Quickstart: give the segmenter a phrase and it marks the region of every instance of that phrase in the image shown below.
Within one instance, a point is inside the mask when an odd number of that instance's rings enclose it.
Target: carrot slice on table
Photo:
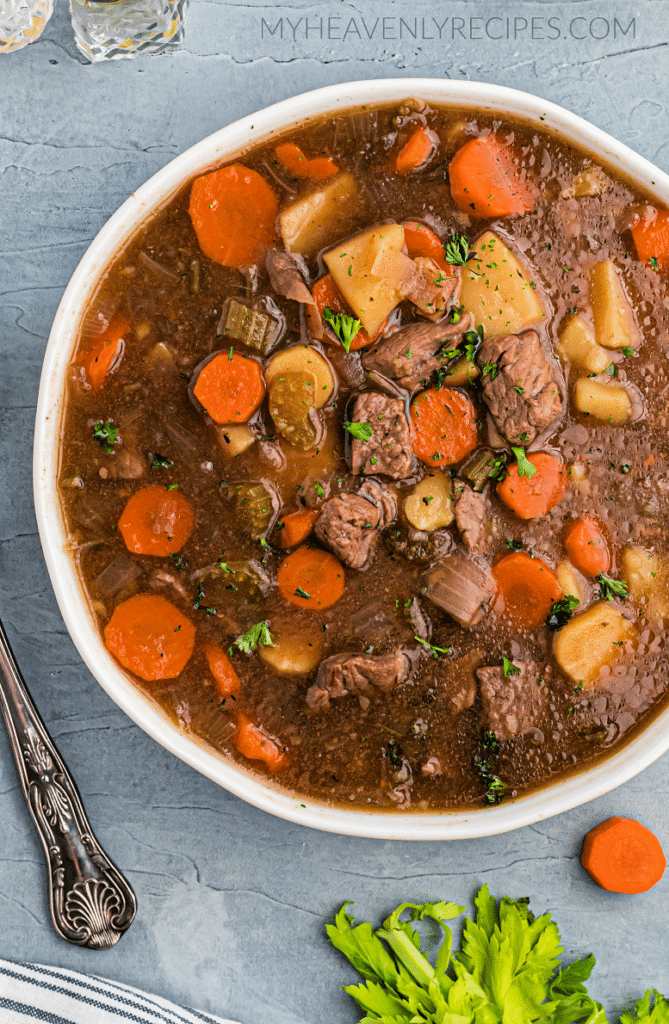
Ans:
[[[454,276],[454,267],[446,261],[444,245],[436,234],[423,223],[416,221],[403,222],[405,243],[407,247],[409,257],[413,259],[423,256],[433,259],[445,276],[450,277]]]
[[[428,160],[435,148],[435,141],[433,135],[427,129],[420,127],[415,130],[409,139],[394,159],[393,166],[397,173],[404,174],[418,169]]]
[[[262,403],[265,393],[265,387],[260,366],[256,360],[239,355],[232,351],[218,354],[205,365],[199,373],[192,393],[216,423],[245,423],[250,419]]]
[[[510,465],[505,480],[497,485],[497,494],[518,517],[525,520],[544,515],[563,500],[566,494],[568,484],[566,468],[561,460],[544,452],[539,452],[526,456],[526,460],[537,470],[533,476],[519,475],[519,468],[517,463]]]
[[[642,218],[631,230],[639,259],[645,262],[655,258],[659,270],[669,269],[669,210],[660,209],[656,211],[655,216],[648,220]]]
[[[587,576],[596,576],[598,572],[607,572],[611,564],[611,556],[608,543],[603,528],[593,516],[583,516],[571,523],[567,529],[564,543],[571,562],[576,568]]]
[[[323,180],[338,174],[339,168],[330,157],[307,158],[302,150],[295,143],[283,143],[276,147],[275,151],[277,160],[294,173],[296,177],[317,180]]]
[[[453,389],[443,388],[428,390],[419,395],[410,407],[410,420],[413,451],[419,459],[429,465],[452,465],[458,463],[478,445],[478,432],[474,406],[466,395]]]
[[[232,737],[232,741],[238,751],[245,757],[252,760],[260,760],[267,764],[271,771],[278,771],[289,766],[291,762],[290,757],[277,742],[270,738],[263,728],[255,724],[243,713],[239,712],[235,714],[236,724],[236,730]]]
[[[219,644],[211,643],[205,646],[205,653],[210,670],[216,682],[219,695],[223,698],[239,695],[241,688],[240,680],[225,650]]]
[[[241,266],[255,263],[261,258],[276,238],[277,197],[268,183],[261,175],[238,162],[195,179],[191,192],[189,212],[200,247],[205,256],[225,266]]]
[[[459,149],[450,163],[449,172],[452,197],[460,209],[471,216],[484,217],[501,217],[530,212],[535,206],[535,197],[516,164],[512,150],[492,135],[471,140]]]
[[[334,314],[341,313],[352,315],[351,311],[338,289],[331,275],[327,274],[315,282],[311,293],[322,318],[325,307],[329,307]],[[383,333],[387,324],[387,319],[372,337],[361,327],[353,339],[349,351],[357,351],[372,343]],[[324,340],[329,343],[333,343],[331,338],[325,333]]]
[[[99,389],[104,382],[107,374],[122,358],[127,334],[130,328],[129,322],[122,316],[116,314],[111,320],[106,331],[95,339],[94,345],[84,356],[82,364],[85,370],[87,383],[94,390]]]
[[[644,892],[651,888],[661,879],[666,867],[666,858],[659,840],[652,832],[636,820],[616,816],[605,821],[588,832],[584,840],[580,863],[593,880],[603,889],[614,892],[632,894]]]
[[[498,585],[498,593],[503,601],[503,613],[516,628],[533,629],[545,623],[553,603],[564,596],[554,571],[543,561],[524,552],[514,552],[493,565],[492,574]]]
[[[194,521],[193,509],[189,502],[178,489],[168,490],[164,485],[154,484],[139,490],[128,500],[118,524],[128,550],[138,554],[166,557],[179,551],[188,540],[192,532]]]
[[[152,681],[175,678],[182,672],[193,651],[195,640],[195,628],[191,621],[185,616],[167,599],[158,595],[138,594],[119,604],[115,609],[104,631],[105,643],[108,649],[124,667],[146,681]]]
[[[280,543],[282,548],[291,548],[303,543],[307,539],[320,515],[320,510],[304,509],[284,516],[282,520],[283,526],[280,532]]]
[[[286,600],[300,607],[316,611],[327,608],[335,604],[343,595],[345,584],[344,569],[334,556],[320,549],[302,545],[285,558],[278,570],[277,579],[280,594]]]

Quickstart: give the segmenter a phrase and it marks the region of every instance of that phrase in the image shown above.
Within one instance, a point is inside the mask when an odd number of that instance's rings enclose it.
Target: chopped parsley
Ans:
[[[502,661],[503,673],[506,678],[511,677],[509,676],[519,675],[521,670],[516,666],[515,666],[511,660],[504,656],[502,656]]]
[[[613,580],[600,571],[596,578],[599,585],[599,597],[610,602],[614,597],[619,598],[625,598],[628,594],[628,589],[627,584],[623,581]]]
[[[635,349],[629,346],[624,346],[621,350],[622,354],[626,357],[630,357],[635,353]]]
[[[511,550],[516,552],[521,550],[523,546],[523,542],[518,540],[512,539],[508,539],[506,543],[507,548]]]
[[[236,639],[234,643],[243,653],[250,654],[256,650],[258,645],[275,647],[270,630],[266,621],[260,621],[249,629],[246,634]]]
[[[497,377],[499,372],[499,368],[497,363],[486,363],[481,367],[482,373],[482,377],[489,375],[492,382]]]
[[[104,451],[110,454],[114,452],[114,446],[120,442],[119,434],[119,428],[114,425],[109,419],[106,423],[99,421],[94,424],[93,429],[93,436],[98,442]]]
[[[537,471],[535,466],[529,461],[523,448],[511,446],[511,450],[516,458],[518,467],[518,476],[530,478],[534,476]]]
[[[194,609],[205,611],[207,615],[213,616],[217,613],[217,609],[212,607],[208,607],[203,604],[205,596],[203,583],[200,581],[198,585],[197,595],[193,603]]]
[[[264,537],[260,539],[260,544],[262,548],[272,554],[276,554],[278,549],[274,548]]]
[[[295,590],[295,596],[298,596],[304,599],[311,599],[312,595],[302,588],[303,587],[298,586]]]
[[[373,426],[368,422],[356,422],[346,421],[344,424],[344,428],[354,437],[363,441],[369,441],[373,433]]]
[[[549,629],[555,631],[564,627],[573,616],[574,610],[580,603],[578,598],[570,594],[559,600],[552,603],[549,614],[546,620],[546,624]]]
[[[445,258],[448,263],[455,266],[460,266],[469,270],[476,276],[481,276],[479,273],[468,266],[468,261],[476,257],[476,252],[470,250],[468,240],[465,235],[453,233],[446,242],[445,247]]]
[[[426,641],[415,635],[414,639],[420,644],[431,651],[434,658],[438,660],[440,654],[451,654],[451,648],[443,648],[433,645]]]
[[[474,765],[479,771],[481,780],[487,789],[483,797],[483,802],[488,805],[495,805],[501,802],[508,786],[496,773],[499,759],[499,743],[494,733],[490,731],[485,731],[482,736],[481,747],[481,754],[474,759]]]
[[[152,453],[152,460],[150,466],[151,469],[167,469],[172,467],[173,463],[170,459],[156,452]]]
[[[658,262],[657,257],[653,256],[649,258],[649,263],[651,267],[655,270],[659,270]]]
[[[335,314],[328,305],[323,312],[323,317],[330,326],[341,343],[346,353],[350,352],[352,341],[360,330],[362,326],[360,320],[348,315],[340,313]]]
[[[323,487],[319,482],[314,482],[314,488],[316,493],[319,497],[323,497],[325,495],[325,491]]]

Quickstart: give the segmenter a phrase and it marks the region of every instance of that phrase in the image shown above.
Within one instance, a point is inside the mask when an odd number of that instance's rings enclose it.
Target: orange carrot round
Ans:
[[[308,159],[300,148],[295,143],[283,143],[276,147],[275,152],[277,159],[293,173],[297,178],[307,178],[315,180],[323,180],[338,174],[339,168],[330,157],[319,157]]]
[[[257,361],[231,351],[218,354],[206,364],[199,373],[193,391],[194,396],[216,423],[245,423],[252,417],[262,403],[265,393],[265,387],[260,366]]]
[[[658,269],[663,270],[669,269],[669,210],[661,209],[656,211],[655,216],[648,220],[642,218],[631,230],[639,259],[646,262],[654,258],[657,262]]]
[[[607,573],[611,565],[611,556],[606,536],[600,523],[593,516],[583,516],[571,523],[566,531],[564,544],[572,564],[585,575],[594,577],[599,572]]]
[[[345,584],[344,569],[334,556],[320,549],[302,545],[285,558],[278,570],[277,579],[280,594],[286,600],[300,607],[315,611],[327,608],[335,604],[343,595]]]
[[[182,672],[193,651],[195,640],[195,626],[172,603],[162,596],[143,594],[138,594],[119,604],[115,609],[104,631],[105,643],[108,649],[124,667],[146,681],[152,681],[175,678]]]
[[[122,316],[116,315],[111,320],[106,331],[95,339],[93,346],[84,356],[82,364],[84,368],[88,385],[94,390],[100,389],[105,380],[106,376],[113,367],[118,364],[123,355],[127,334],[130,328],[129,322]]]
[[[448,277],[454,276],[454,267],[446,261],[444,245],[439,238],[427,225],[417,221],[409,221],[403,223],[405,243],[407,247],[409,257],[413,259],[420,256],[425,256],[430,258],[437,264],[444,275]]]
[[[452,465],[459,462],[478,446],[478,432],[474,406],[465,394],[453,389],[444,388],[428,390],[419,395],[410,407],[410,419],[413,451],[420,460],[429,465]]]
[[[237,712],[235,716],[236,722],[236,730],[232,737],[232,741],[238,751],[247,759],[264,761],[271,771],[279,771],[289,766],[291,762],[289,755],[276,741],[270,738],[263,728],[255,724],[243,712]]]
[[[636,820],[617,816],[608,819],[588,832],[584,840],[580,863],[593,880],[603,889],[618,893],[634,894],[648,891],[661,879],[666,867],[666,858],[659,840],[652,832]]]
[[[139,490],[128,500],[120,519],[118,525],[128,550],[138,554],[165,557],[178,552],[188,540],[192,532],[194,521],[193,507],[178,489],[169,490],[164,485],[154,484]]]
[[[519,476],[518,463],[510,465],[505,480],[497,485],[497,494],[518,517],[525,520],[544,515],[563,500],[566,494],[568,485],[566,468],[561,460],[543,451],[526,456],[527,460],[534,466],[536,473],[532,476]]]
[[[303,543],[311,533],[316,522],[320,515],[320,510],[303,509],[293,513],[290,513],[282,518],[283,526],[280,532],[280,543],[282,548],[291,548]]]
[[[423,166],[430,156],[435,148],[435,143],[432,135],[426,128],[418,127],[394,159],[393,168],[397,173],[404,174],[418,169]]]
[[[502,613],[516,628],[533,629],[543,624],[549,615],[552,604],[563,596],[557,577],[553,570],[539,558],[534,558],[524,552],[515,552],[504,557],[492,567],[492,573],[498,585],[498,599],[503,601]]]
[[[223,265],[236,267],[255,263],[260,259],[276,238],[277,197],[268,183],[261,175],[239,163],[235,163],[197,178],[192,185],[189,212],[200,247],[205,256]]]
[[[535,197],[516,164],[513,152],[509,147],[504,145],[493,135],[471,139],[457,151],[449,166],[449,174],[452,197],[460,210],[471,216],[491,218],[508,216],[530,212],[535,206]]]
[[[343,313],[347,315],[352,315],[351,311],[343,298],[331,276],[327,274],[315,282],[312,291],[314,300],[322,318],[324,309],[328,306],[335,313]],[[387,319],[372,337],[361,327],[350,344],[350,351],[356,351],[370,344],[380,336],[387,324]],[[323,338],[327,343],[334,344],[331,337],[326,333]],[[341,347],[340,343],[336,343]]]
[[[205,653],[210,670],[216,682],[218,694],[223,698],[239,695],[241,688],[240,680],[225,650],[219,644],[211,643],[205,646]]]

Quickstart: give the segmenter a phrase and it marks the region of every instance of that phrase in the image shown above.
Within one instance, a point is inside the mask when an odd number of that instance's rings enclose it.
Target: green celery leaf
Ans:
[[[651,991],[647,990],[644,996],[636,1002],[634,1009],[635,1017],[628,1011],[624,1011],[621,1015],[621,1024],[636,1024],[636,1022],[644,1022],[644,1024],[669,1024],[669,1001],[653,988],[652,995],[654,1004],[651,1009]]]

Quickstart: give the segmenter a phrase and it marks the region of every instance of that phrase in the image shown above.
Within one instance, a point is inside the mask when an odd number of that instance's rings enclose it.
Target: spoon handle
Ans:
[[[3,627],[0,621],[0,709],[6,724],[16,768],[27,805],[43,846],[49,870],[50,909],[54,927],[61,937],[74,944],[98,950],[110,948],[118,941],[133,921],[137,907],[135,895],[129,884],[101,848],[91,829],[77,788],[31,699]]]

